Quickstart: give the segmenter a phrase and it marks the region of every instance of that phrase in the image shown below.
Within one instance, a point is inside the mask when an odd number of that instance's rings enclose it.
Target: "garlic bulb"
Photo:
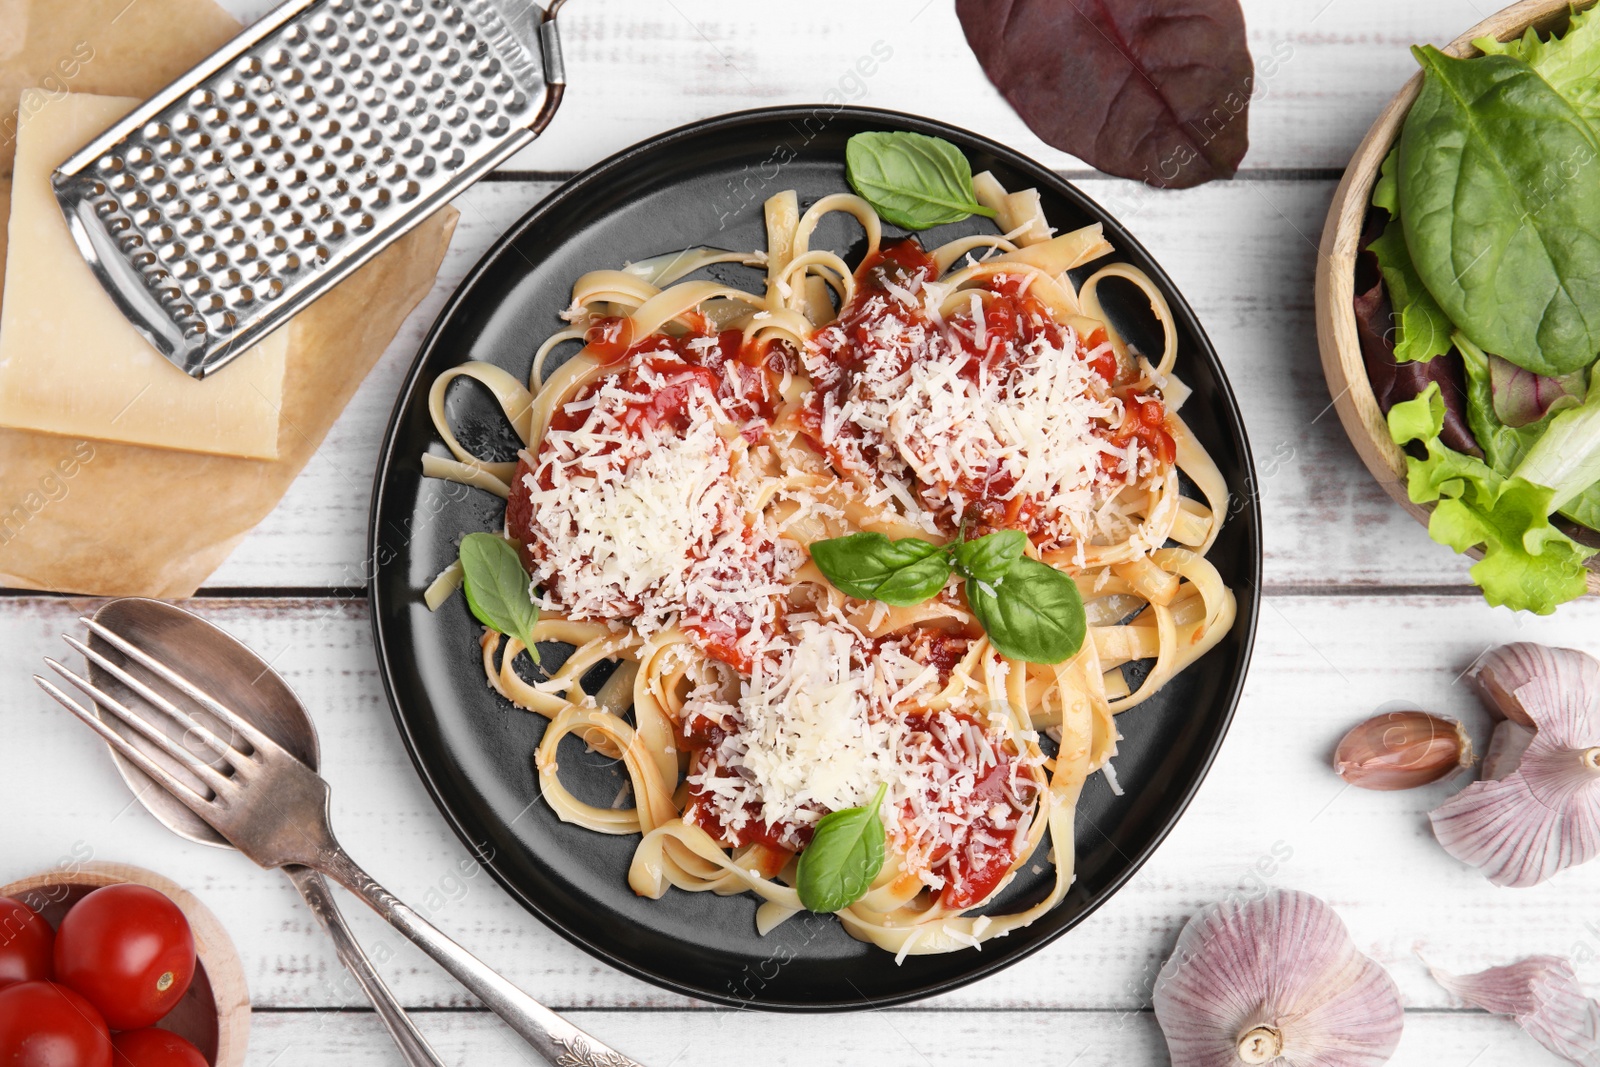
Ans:
[[[1515,694],[1520,687],[1535,678],[1555,675],[1565,670],[1581,670],[1583,663],[1592,659],[1584,653],[1568,649],[1552,648],[1529,642],[1518,642],[1495,648],[1483,656],[1478,663],[1473,679],[1480,696],[1489,708],[1505,718],[1530,728],[1536,725]]]
[[[1565,958],[1545,955],[1533,957],[1466,976],[1455,976],[1430,968],[1435,979],[1450,992],[1471,1005],[1493,1013],[1512,1016],[1534,1039],[1552,1052],[1581,1067],[1600,1067],[1600,1003],[1583,995],[1571,963]]]
[[[1514,772],[1520,764],[1523,756],[1536,734],[1534,730],[1511,719],[1502,719],[1495,727],[1482,763],[1481,775],[1484,780],[1495,780],[1503,778]]]
[[[1404,1018],[1397,989],[1384,968],[1357,950],[1341,920],[1326,903],[1307,893],[1274,889],[1258,901],[1213,903],[1190,919],[1158,978],[1153,995],[1156,1017],[1167,1040],[1173,1067],[1233,1067],[1281,1062],[1296,1067],[1374,1067],[1389,1060],[1400,1038]]]
[[[1450,854],[1482,870],[1495,884],[1520,887],[1539,884],[1563,869],[1600,856],[1600,662],[1584,653],[1521,643],[1491,651],[1479,673],[1479,683],[1493,703],[1515,723],[1526,719],[1536,730],[1513,770],[1498,778],[1471,784],[1430,814],[1436,836]],[[1508,760],[1498,757],[1490,771],[1503,771]]]
[[[1334,765],[1337,773],[1352,785],[1373,790],[1395,790],[1411,788],[1440,780],[1473,764],[1472,745],[1460,722],[1415,710],[1382,713],[1355,726],[1343,737],[1336,751]]]

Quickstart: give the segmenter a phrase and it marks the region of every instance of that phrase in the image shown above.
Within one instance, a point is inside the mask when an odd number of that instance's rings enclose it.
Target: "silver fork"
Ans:
[[[122,635],[92,619],[80,620],[108,644],[213,716],[246,744],[244,749],[226,741],[162,693],[91,648],[68,637],[70,644],[221,757],[224,768],[201,759],[159,727],[52,658],[45,658],[49,667],[144,739],[175,760],[203,784],[205,795],[183,782],[120,733],[44,677],[33,676],[42,689],[100,735],[108,745],[188,807],[258,865],[268,869],[297,865],[322,872],[361,898],[510,1025],[549,1062],[564,1067],[641,1067],[544,1007],[426,921],[362,870],[337,843],[329,822],[329,789],[327,781],[232,709]]]

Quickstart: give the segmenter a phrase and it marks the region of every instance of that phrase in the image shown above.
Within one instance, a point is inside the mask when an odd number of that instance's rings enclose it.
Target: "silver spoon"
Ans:
[[[341,913],[325,876],[304,866],[293,865],[282,868],[335,945],[337,956],[369,999],[410,1067],[443,1067],[440,1060],[379,975]],[[233,710],[315,771],[319,764],[319,745],[315,727],[304,707],[275,672],[265,671],[245,690],[233,693]],[[137,628],[153,653],[170,662],[183,663],[185,672],[213,691],[228,691],[217,685],[216,667],[237,675],[237,666],[218,664],[199,654],[204,647],[187,640],[178,648],[161,639],[187,637],[177,629],[149,626],[156,618],[143,600],[117,600],[103,606],[94,620],[121,633]],[[122,777],[146,809],[175,834],[201,844],[233,849],[227,840],[113,748],[112,757]],[[148,755],[159,760],[168,771],[195,785],[198,781],[187,769],[113,716],[101,711],[100,718]],[[139,700],[135,692],[92,659],[88,662],[90,680],[126,703]],[[213,755],[193,737],[185,737],[175,728],[168,732],[188,749],[209,762]],[[224,738],[232,734],[228,727],[200,710],[195,717]],[[116,652],[103,637],[91,631],[88,645],[102,656]]]

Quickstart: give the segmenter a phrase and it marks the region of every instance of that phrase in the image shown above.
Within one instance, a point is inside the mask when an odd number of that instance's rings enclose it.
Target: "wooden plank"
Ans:
[[[1429,541],[1424,530],[1386,497],[1359,463],[1333,412],[1315,354],[1311,318],[1314,242],[1332,185],[1327,182],[1260,182],[1221,184],[1181,193],[1153,194],[1129,182],[1094,180],[1079,184],[1125,222],[1167,269],[1208,330],[1237,392],[1251,438],[1265,518],[1266,578],[1270,586],[1462,585],[1468,563]],[[215,588],[358,587],[365,582],[364,544],[371,475],[398,387],[422,338],[448,295],[498,235],[554,187],[551,183],[490,182],[459,197],[462,219],[436,289],[408,322],[279,507],[247,538],[208,583]],[[1233,265],[1218,271],[1219,257]]]
[[[1591,906],[1600,885],[1600,863],[1566,872],[1542,887],[1500,890],[1447,856],[1431,838],[1424,815],[1458,787],[1447,783],[1399,794],[1346,789],[1326,764],[1337,738],[1377,708],[1406,703],[1461,717],[1481,744],[1488,720],[1458,677],[1487,646],[1516,638],[1599,647],[1600,604],[1574,604],[1558,619],[1520,619],[1458,597],[1404,597],[1273,596],[1264,608],[1252,675],[1228,742],[1194,804],[1152,860],[1111,902],[1065,939],[1012,969],[934,1002],[947,1007],[1133,1009],[1146,1005],[1151,982],[1183,922],[1205,903],[1278,885],[1316,892],[1338,908],[1360,946],[1388,965],[1412,1007],[1448,1007],[1416,956],[1461,973],[1541,951],[1577,956],[1582,978],[1600,981],[1600,931]],[[306,700],[319,726],[336,827],[353,855],[402,898],[426,908],[443,928],[533,993],[557,1005],[587,1007],[684,1006],[684,1000],[612,971],[548,931],[481,874],[463,876],[466,853],[431,805],[400,744],[376,679],[363,605],[273,598],[265,601],[199,601],[196,607],[271,659]],[[314,1007],[357,1003],[329,947],[286,881],[233,854],[177,841],[131,801],[96,739],[24,681],[89,603],[16,597],[0,613],[0,718],[7,741],[0,805],[29,814],[8,824],[0,883],[78,854],[153,867],[198,893],[237,941],[258,1006]],[[373,917],[351,915],[400,995],[410,1004],[460,1008],[465,995]]]
[[[878,1063],[910,1067],[956,1064],[1004,1067],[1031,1051],[1058,1067],[1114,1067],[1167,1063],[1165,1043],[1151,1013],[1073,1012],[938,1012],[900,1010],[816,1018],[749,1013],[584,1011],[573,1016],[578,1025],[627,1054],[656,1067],[747,1067],[754,1055],[772,1067],[807,1067],[820,1063]],[[1410,1012],[1392,1067],[1558,1067],[1565,1062],[1542,1049],[1511,1022],[1480,1013]],[[250,1063],[358,1067],[396,1062],[388,1037],[372,1014],[273,1013],[254,1016]],[[419,1024],[446,1064],[544,1064],[492,1015],[476,1012],[420,1016]]]
[[[1046,145],[1031,133],[988,82],[969,49],[948,0],[889,0],[869,5],[850,0],[813,0],[803,5],[730,5],[714,0],[608,0],[604,3],[571,4],[560,16],[570,91],[556,120],[541,140],[515,157],[508,166],[541,171],[575,171],[642,139],[688,122],[746,108],[786,104],[856,104],[924,114],[981,132],[1056,167],[1083,168],[1073,155]],[[1459,0],[1399,4],[1386,0],[1244,0],[1249,49],[1257,64],[1245,169],[1341,168],[1384,103],[1417,68],[1407,49],[1412,43],[1444,43],[1479,21],[1493,8]],[[272,0],[223,0],[224,6],[248,19],[266,13]]]

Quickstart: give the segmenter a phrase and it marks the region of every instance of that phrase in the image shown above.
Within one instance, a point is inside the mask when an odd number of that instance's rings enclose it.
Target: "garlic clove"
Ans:
[[[1436,782],[1472,764],[1473,748],[1460,722],[1416,710],[1408,710],[1379,714],[1351,728],[1338,745],[1333,762],[1337,773],[1352,785],[1373,790],[1401,790]]]
[[[1575,1064],[1593,1067],[1600,1064],[1600,1004],[1584,995],[1570,961],[1561,957],[1547,955],[1530,957],[1505,966],[1457,977],[1430,967],[1435,980],[1461,1000],[1491,1013],[1513,1016],[1525,1031],[1547,1049]]]
[[[1517,642],[1495,648],[1482,657],[1473,678],[1480,696],[1491,710],[1510,720],[1531,728],[1537,725],[1517,690],[1537,679],[1543,683],[1536,699],[1549,691],[1594,692],[1600,685],[1600,662],[1580,651],[1544,646],[1529,642]]]
[[[1398,992],[1384,968],[1357,950],[1341,920],[1326,903],[1307,893],[1274,889],[1259,900],[1211,904],[1189,920],[1159,975],[1153,994],[1155,1013],[1168,1044],[1173,1067],[1236,1067],[1240,1064],[1291,1063],[1297,1067],[1374,1067],[1389,1060],[1400,1038],[1404,1018]]]
[[[1482,762],[1481,775],[1484,780],[1496,780],[1506,777],[1517,769],[1525,752],[1536,734],[1534,730],[1511,719],[1503,719],[1496,724]]]
[[[1522,887],[1541,883],[1563,869],[1600,856],[1600,663],[1584,653],[1523,643],[1493,650],[1481,670],[1493,674],[1495,691],[1510,698],[1507,706],[1528,720],[1536,730],[1513,770],[1501,777],[1471,784],[1430,814],[1436,837],[1450,854],[1480,869],[1495,884]]]

